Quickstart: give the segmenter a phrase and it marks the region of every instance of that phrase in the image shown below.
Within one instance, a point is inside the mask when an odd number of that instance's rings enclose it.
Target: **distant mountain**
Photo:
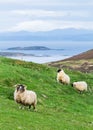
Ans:
[[[68,41],[93,41],[93,30],[89,30],[79,29],[68,28],[70,29],[59,29],[51,31],[43,32],[28,32],[24,31],[14,32],[10,32],[0,33],[0,41],[63,41],[61,40]]]
[[[15,47],[9,48],[6,50],[50,50],[50,48],[42,46],[30,46],[28,47]]]

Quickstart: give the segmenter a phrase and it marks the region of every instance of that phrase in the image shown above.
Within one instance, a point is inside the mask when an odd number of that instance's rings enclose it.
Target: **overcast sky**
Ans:
[[[69,28],[73,28],[82,29],[80,28],[87,29],[93,29],[93,0],[0,0],[0,32],[7,31],[45,31],[57,29]]]

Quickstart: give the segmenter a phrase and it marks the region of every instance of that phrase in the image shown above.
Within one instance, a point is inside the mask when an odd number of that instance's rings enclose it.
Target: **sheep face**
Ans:
[[[59,73],[61,70],[62,69],[58,69],[57,72]]]
[[[17,89],[16,87],[17,91],[18,93],[18,91],[22,93],[23,92],[25,91],[25,86],[23,85],[17,85]]]

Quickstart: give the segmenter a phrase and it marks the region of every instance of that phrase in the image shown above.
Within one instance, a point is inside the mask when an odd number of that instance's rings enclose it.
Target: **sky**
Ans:
[[[82,29],[86,29],[90,30],[91,28],[93,31],[93,0],[0,0],[0,32],[13,31],[11,32],[20,31],[29,31],[33,32],[42,31],[48,31],[58,29],[71,28]]]

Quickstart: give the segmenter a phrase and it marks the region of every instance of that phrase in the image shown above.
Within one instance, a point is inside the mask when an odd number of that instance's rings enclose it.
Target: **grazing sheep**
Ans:
[[[57,72],[57,81],[64,84],[70,84],[70,77],[65,73],[63,69],[59,69]]]
[[[27,88],[23,85],[19,84],[20,85],[16,85],[16,88],[14,94],[14,100],[18,103],[25,106],[29,106],[29,110],[31,108],[31,104],[35,110],[35,108],[37,103],[37,96],[35,92],[28,90],[25,89]]]
[[[80,93],[84,91],[87,91],[87,83],[84,81],[77,81],[79,82],[75,82],[71,85],[77,90],[81,92]]]

